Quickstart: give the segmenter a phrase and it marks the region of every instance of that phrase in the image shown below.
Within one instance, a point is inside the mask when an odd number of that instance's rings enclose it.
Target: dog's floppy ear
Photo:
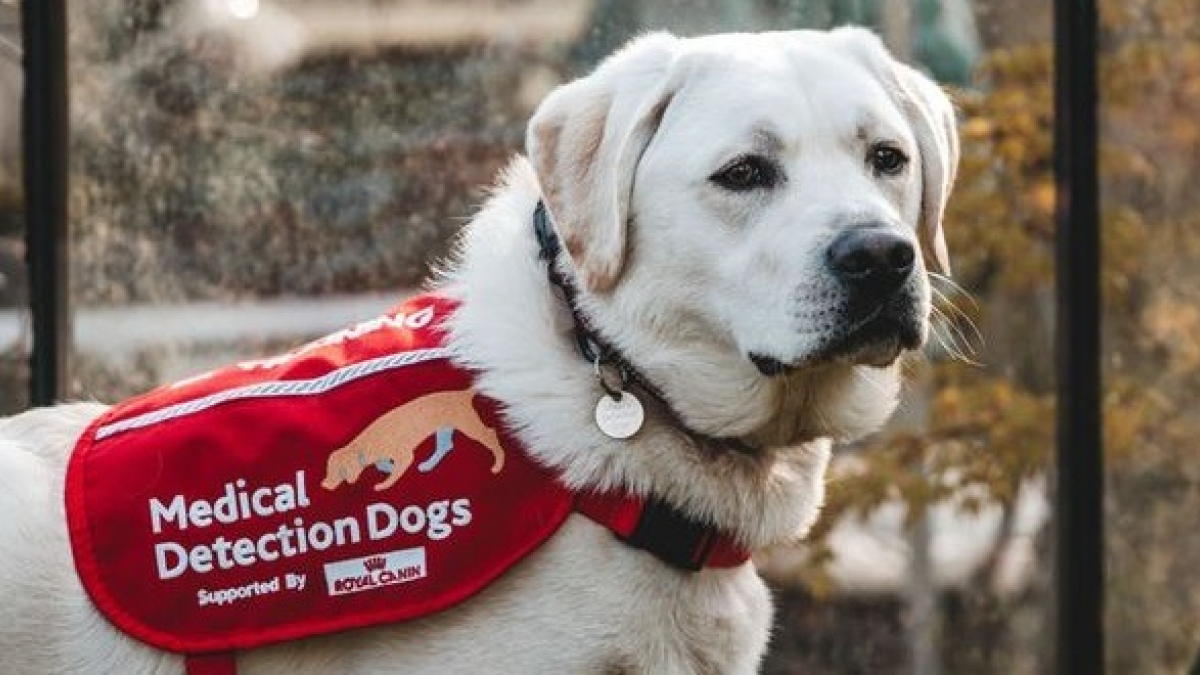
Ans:
[[[959,159],[959,146],[954,109],[950,100],[936,83],[918,71],[892,58],[877,36],[863,29],[848,28],[837,31],[868,64],[896,102],[913,130],[921,157],[922,177],[922,196],[919,237],[926,260],[932,263],[934,271],[950,274],[949,258],[943,232],[943,218],[957,170]]]
[[[957,172],[960,151],[953,105],[938,85],[914,69],[897,62],[895,68],[901,105],[913,128],[922,159],[922,205],[919,237],[927,258],[934,262],[934,271],[949,275],[950,271],[949,257],[943,231],[944,214]]]
[[[630,197],[638,161],[657,128],[670,98],[667,77],[676,39],[666,34],[654,34],[638,39],[603,62],[591,75],[555,89],[541,105],[529,124],[526,141],[528,155],[538,178],[547,209],[586,289],[598,292],[610,290],[620,276],[626,255]]]

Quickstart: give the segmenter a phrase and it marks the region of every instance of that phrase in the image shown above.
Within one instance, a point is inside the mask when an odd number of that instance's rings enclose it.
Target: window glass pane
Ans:
[[[21,37],[20,18],[16,2],[0,3],[0,99],[0,219],[0,417],[16,412],[28,406],[30,333],[28,275],[25,266],[24,209],[20,154],[22,68],[20,47]]]
[[[829,501],[819,527],[805,544],[769,551],[760,561],[781,602],[767,672],[1041,672],[1048,669],[1049,517],[1044,476],[1052,438],[1052,213],[1049,3],[1031,0],[670,0],[552,0],[431,2],[314,0],[71,1],[72,152],[71,252],[76,331],[75,395],[114,400],[222,363],[270,353],[378,313],[418,286],[510,155],[521,150],[525,121],[550,88],[586,71],[628,38],[652,28],[682,33],[868,24],[904,59],[919,64],[952,90],[961,110],[962,167],[946,225],[955,277],[936,281],[939,309],[928,359],[914,363],[902,413],[886,432],[840,451],[831,471]]]
[[[1191,0],[1153,0],[1128,2],[1101,1],[1101,186],[1103,198],[1105,346],[1106,544],[1108,665],[1111,672],[1194,672],[1200,663],[1200,547],[1196,535],[1196,514],[1200,513],[1200,462],[1198,458],[1200,383],[1200,196],[1196,176],[1200,174],[1200,19]]]

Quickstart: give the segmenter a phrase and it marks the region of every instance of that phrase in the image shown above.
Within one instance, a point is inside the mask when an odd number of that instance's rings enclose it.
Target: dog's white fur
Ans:
[[[866,219],[920,242],[926,261],[946,269],[941,219],[957,160],[952,109],[935,84],[889,57],[876,37],[859,29],[834,31],[728,35],[684,40],[661,34],[640,38],[583,79],[557,89],[529,124],[528,159],[514,160],[495,195],[466,230],[445,287],[463,300],[452,326],[452,345],[461,362],[481,371],[480,389],[504,403],[511,421],[537,459],[555,468],[572,487],[621,487],[659,496],[698,518],[711,520],[754,549],[796,539],[807,531],[819,511],[831,440],[854,438],[879,427],[895,406],[900,366],[865,365],[853,358],[808,360],[824,327],[814,317],[835,311],[823,254],[837,232]],[[547,544],[478,597],[428,619],[250,650],[237,658],[240,673],[496,673],[571,672],[748,673],[756,670],[766,647],[772,614],[768,591],[751,565],[685,574],[625,545],[592,521],[574,515]],[[0,670],[6,673],[179,673],[182,659],[129,640],[96,613],[73,572],[61,497],[64,463],[76,437],[102,407],[81,405],[31,411],[0,423]],[[535,205],[543,194],[567,250],[560,266],[580,285],[582,310],[647,378],[658,385],[686,425],[704,434],[739,437],[763,448],[746,455],[699,446],[653,410],[642,431],[627,441],[610,440],[595,428],[591,414],[601,390],[575,348],[562,298],[549,287],[530,224]],[[787,177],[777,188],[734,194],[708,178],[733,158],[748,152],[768,153]],[[911,169],[896,177],[875,176],[864,161],[871,141],[891,140],[913,158]],[[759,352],[801,366],[786,376],[765,377],[747,357]],[[925,323],[930,298],[923,267],[917,268],[914,309]]]

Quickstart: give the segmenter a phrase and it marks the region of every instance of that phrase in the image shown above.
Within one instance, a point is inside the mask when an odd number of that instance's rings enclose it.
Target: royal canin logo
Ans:
[[[398,584],[411,582],[426,578],[427,574],[426,561],[426,552],[423,546],[325,564],[324,569],[328,595],[333,596],[361,592]]]

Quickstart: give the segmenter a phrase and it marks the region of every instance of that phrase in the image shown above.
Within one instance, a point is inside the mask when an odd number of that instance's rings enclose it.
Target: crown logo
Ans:
[[[366,570],[372,572],[382,570],[386,568],[387,562],[385,558],[381,556],[376,556],[364,560],[363,564]]]

